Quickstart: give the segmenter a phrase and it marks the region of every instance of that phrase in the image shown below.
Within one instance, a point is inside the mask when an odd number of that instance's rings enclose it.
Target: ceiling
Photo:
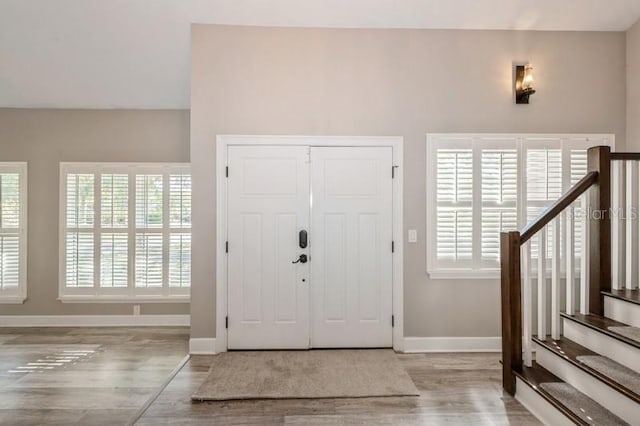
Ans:
[[[339,27],[551,30],[586,31],[625,31],[640,18],[640,0],[0,0],[0,107],[111,108],[189,108],[189,78],[190,26],[191,22],[248,25]]]

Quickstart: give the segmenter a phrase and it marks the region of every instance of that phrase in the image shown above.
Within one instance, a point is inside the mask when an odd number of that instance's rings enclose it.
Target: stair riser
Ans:
[[[515,398],[528,410],[542,422],[547,425],[570,426],[576,426],[567,417],[548,402],[528,385],[518,378],[516,380],[516,393]]]
[[[601,355],[609,358],[635,371],[640,373],[640,351],[636,348],[623,342],[575,322],[567,318],[563,318],[563,322],[564,336],[569,339]]]
[[[604,303],[605,317],[630,325],[637,327],[640,327],[640,305],[624,301],[613,297],[605,296]]]
[[[633,424],[637,421],[639,408],[637,403],[618,392],[547,349],[540,345],[535,345],[536,353],[536,362],[564,381],[603,406],[627,422]]]

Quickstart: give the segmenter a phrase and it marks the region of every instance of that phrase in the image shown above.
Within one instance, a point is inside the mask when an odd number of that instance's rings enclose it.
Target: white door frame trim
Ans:
[[[216,324],[216,336],[215,341],[216,353],[227,351],[227,330],[225,326],[225,319],[227,315],[227,258],[224,254],[227,237],[227,185],[226,174],[228,145],[282,145],[348,147],[392,147],[393,165],[397,167],[393,184],[393,238],[395,249],[393,254],[392,313],[394,317],[393,340],[393,350],[400,352],[404,350],[403,313],[403,196],[403,136],[301,136],[287,135],[283,136],[271,135],[217,135],[216,140],[216,254]]]

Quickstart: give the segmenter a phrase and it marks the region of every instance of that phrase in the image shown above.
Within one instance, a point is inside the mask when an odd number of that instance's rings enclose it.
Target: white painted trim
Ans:
[[[637,422],[638,416],[638,404],[632,400],[582,370],[551,351],[542,345],[536,344],[537,356],[536,362],[543,367],[582,393],[586,395],[604,407],[630,424]]]
[[[516,392],[515,399],[519,402],[529,411],[544,424],[548,425],[561,426],[565,425],[570,426],[574,426],[573,422],[524,382],[520,378],[516,378]]]
[[[115,296],[96,296],[74,295],[65,295],[57,299],[63,303],[126,303],[164,303],[190,303],[190,295],[162,296],[125,296],[121,297]]]
[[[601,355],[609,358],[639,373],[640,373],[640,357],[638,357],[638,349],[630,345],[608,336],[606,334],[599,332],[567,318],[563,318],[563,328],[565,337]]]
[[[501,352],[501,337],[406,337],[404,340],[404,353],[453,352]]]
[[[225,318],[227,314],[227,259],[224,255],[227,238],[226,212],[227,208],[227,181],[225,174],[227,163],[227,147],[234,145],[328,146],[345,147],[392,147],[393,165],[398,166],[393,185],[393,239],[395,243],[395,252],[393,256],[393,313],[395,320],[393,331],[393,349],[400,352],[404,350],[403,275],[403,249],[404,243],[403,220],[403,137],[397,136],[333,136],[269,135],[218,135],[216,139],[216,254],[216,324],[216,337],[215,341],[216,353],[227,351],[227,331],[225,327]]]
[[[25,302],[26,298],[27,297],[19,296],[0,296],[0,304],[22,304]]]
[[[212,355],[216,354],[216,338],[191,338],[189,341],[189,353],[192,355]]]
[[[500,279],[500,270],[479,270],[477,271],[469,270],[442,269],[429,272],[429,278],[433,280],[444,279],[453,279],[476,280],[496,280]]]
[[[635,327],[640,327],[640,305],[629,302],[609,296],[604,296],[604,311],[606,317]]]
[[[190,315],[185,315],[12,315],[0,316],[0,327],[108,327],[131,326],[190,326]]]

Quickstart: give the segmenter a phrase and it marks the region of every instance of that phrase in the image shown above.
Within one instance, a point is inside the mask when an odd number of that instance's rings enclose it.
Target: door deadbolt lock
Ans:
[[[292,263],[296,264],[297,263],[307,263],[308,259],[308,258],[306,254],[301,254],[297,260],[292,262]]]

